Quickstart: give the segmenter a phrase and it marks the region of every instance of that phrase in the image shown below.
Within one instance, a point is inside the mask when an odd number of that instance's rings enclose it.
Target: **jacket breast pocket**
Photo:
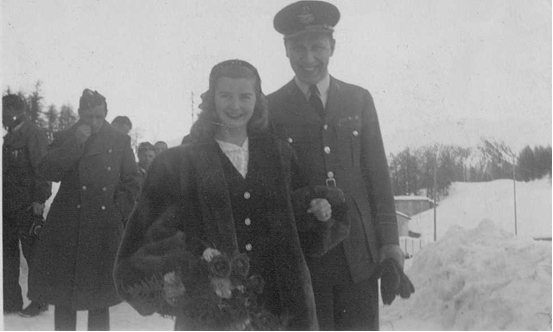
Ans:
[[[358,115],[352,115],[350,116],[344,117],[337,119],[337,133],[339,141],[340,149],[342,152],[342,160],[349,160],[354,167],[358,167],[360,162],[361,130],[361,117]]]

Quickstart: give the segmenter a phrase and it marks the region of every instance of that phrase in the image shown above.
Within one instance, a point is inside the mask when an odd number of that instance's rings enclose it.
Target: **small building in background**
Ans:
[[[396,214],[398,223],[398,228],[399,236],[409,236],[409,223],[410,217],[404,213],[400,212],[396,210]]]
[[[417,214],[425,211],[434,207],[434,201],[425,196],[394,196],[396,210],[410,217]]]

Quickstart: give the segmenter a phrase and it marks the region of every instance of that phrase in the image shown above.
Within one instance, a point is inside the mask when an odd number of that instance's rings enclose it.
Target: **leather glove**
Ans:
[[[382,300],[385,305],[389,305],[394,301],[396,296],[399,295],[403,298],[409,298],[411,294],[415,292],[415,288],[407,276],[403,272],[396,261],[391,258],[387,258],[379,265],[378,275],[381,280],[381,294]]]

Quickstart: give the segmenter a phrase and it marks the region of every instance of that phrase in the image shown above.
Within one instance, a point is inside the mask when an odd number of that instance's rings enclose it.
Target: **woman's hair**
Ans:
[[[201,95],[202,103],[198,106],[201,110],[197,120],[191,127],[190,134],[193,139],[201,139],[212,138],[221,124],[216,112],[214,99],[215,95],[215,89],[218,81],[221,77],[236,78],[255,79],[254,85],[256,101],[253,114],[247,125],[249,134],[265,131],[268,125],[268,109],[266,96],[263,94],[261,86],[261,79],[256,68],[246,61],[234,59],[221,62],[212,68],[209,79],[209,89]]]

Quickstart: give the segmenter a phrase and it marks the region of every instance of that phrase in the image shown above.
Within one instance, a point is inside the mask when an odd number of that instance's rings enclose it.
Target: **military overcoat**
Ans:
[[[138,195],[139,187],[137,167],[130,143],[130,137],[115,130],[109,123],[105,122],[96,137],[90,139],[84,144],[79,144],[75,138],[75,132],[80,122],[68,129],[54,134],[54,140],[40,165],[41,171],[48,180],[61,182],[59,190],[53,202],[37,245],[37,254],[34,259],[34,270],[29,283],[29,299],[55,305],[71,306],[75,310],[86,310],[112,306],[122,302],[116,292],[112,275],[114,260],[122,235],[127,214]]]

